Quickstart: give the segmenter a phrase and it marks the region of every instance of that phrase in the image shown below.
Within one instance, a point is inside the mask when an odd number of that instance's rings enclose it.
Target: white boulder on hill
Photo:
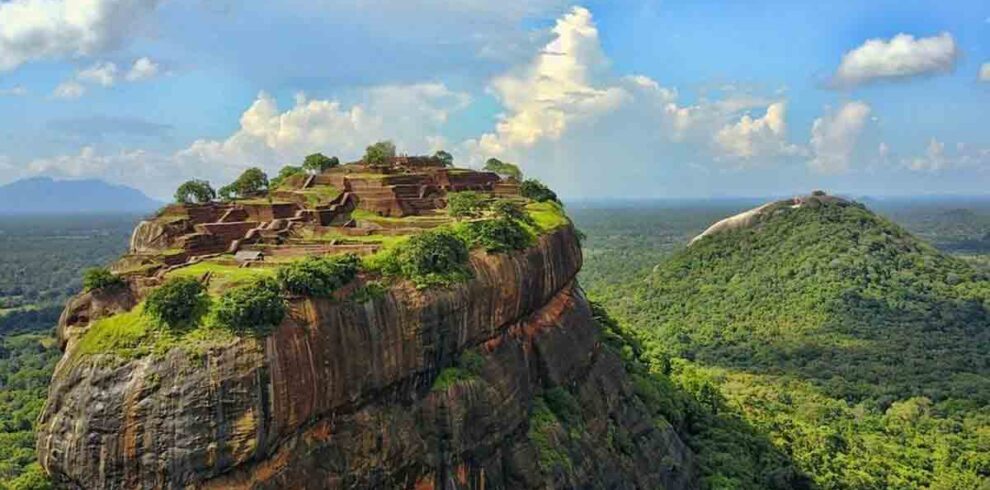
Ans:
[[[840,197],[827,195],[824,191],[814,191],[808,196],[799,196],[789,199],[770,202],[716,222],[691,240],[687,246],[691,246],[703,238],[721,232],[745,228],[752,226],[759,222],[763,216],[783,206],[798,208],[806,205],[811,199],[820,202],[849,202],[845,199]]]

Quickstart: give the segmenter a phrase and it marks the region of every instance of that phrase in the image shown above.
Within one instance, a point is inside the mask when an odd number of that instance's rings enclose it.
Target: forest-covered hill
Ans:
[[[824,202],[813,198],[804,206],[777,205],[750,227],[717,233],[673,254],[643,278],[618,287],[627,299],[611,305],[616,316],[644,338],[648,358],[656,370],[667,370],[676,382],[718,387],[712,402],[738,414],[767,436],[822,488],[984,488],[990,475],[990,280],[986,273],[941,252],[860,205],[844,201]],[[710,440],[697,440],[711,488],[762,488],[772,468],[755,456],[732,453]]]
[[[71,215],[83,213],[139,213],[152,211],[162,204],[150,198],[137,189],[93,179],[81,180],[56,180],[46,177],[36,177],[21,180],[0,186],[0,215],[17,215],[52,214]]]

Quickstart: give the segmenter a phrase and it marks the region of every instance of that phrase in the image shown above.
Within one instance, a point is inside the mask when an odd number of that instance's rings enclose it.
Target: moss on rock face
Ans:
[[[230,331],[216,328],[211,323],[203,322],[194,324],[180,332],[174,332],[160,326],[145,313],[145,304],[141,303],[131,310],[95,321],[80,338],[71,352],[73,362],[77,362],[89,356],[104,355],[112,356],[118,362],[150,355],[163,355],[171,349],[180,348],[191,353],[201,353],[213,346],[223,345],[237,339]]]
[[[455,367],[450,367],[442,370],[435,379],[431,387],[431,391],[445,391],[460,382],[464,382],[478,379],[477,376],[471,373],[466,370]]]
[[[563,441],[568,435],[557,416],[542,397],[536,397],[533,401],[529,419],[529,429],[526,436],[536,449],[542,471],[551,473],[558,471],[573,472],[574,464],[566,449],[567,444]]]

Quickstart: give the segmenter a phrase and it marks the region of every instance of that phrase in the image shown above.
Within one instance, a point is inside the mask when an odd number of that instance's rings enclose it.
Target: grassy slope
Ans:
[[[787,453],[824,488],[979,488],[990,472],[990,279],[963,262],[942,254],[861,207],[831,204],[818,208],[785,209],[754,228],[718,234],[672,256],[636,289],[636,298],[622,316],[647,337],[652,358],[657,364],[672,361],[674,377],[688,383],[701,378],[717,384],[727,406],[736,408]],[[760,487],[746,476],[752,461],[725,459],[714,449],[706,455],[709,485],[715,488]]]

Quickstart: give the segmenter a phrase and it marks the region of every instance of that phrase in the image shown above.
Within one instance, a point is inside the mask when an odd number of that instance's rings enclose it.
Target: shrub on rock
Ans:
[[[310,257],[281,267],[277,270],[276,278],[283,290],[292,294],[303,296],[322,297],[328,297],[335,291],[352,281],[357,274],[360,261],[356,255],[348,254],[347,255],[327,257]]]
[[[528,179],[523,181],[520,187],[520,193],[525,197],[538,202],[544,202],[549,201],[560,202],[557,195],[539,180],[533,179]]]
[[[488,207],[487,198],[480,193],[472,191],[463,191],[448,194],[448,202],[447,206],[448,212],[452,217],[479,217]]]
[[[495,202],[491,205],[491,209],[494,215],[499,218],[514,220],[530,224],[534,223],[533,220],[520,203],[506,199],[502,199]]]
[[[232,289],[223,294],[217,302],[215,310],[215,320],[218,325],[239,334],[266,335],[280,324],[285,315],[285,305],[281,293],[281,289],[278,282],[271,278],[263,278]]]
[[[195,278],[185,277],[177,277],[169,280],[159,287],[151,291],[145,300],[144,313],[160,324],[171,329],[178,329],[190,326],[198,320],[207,311],[209,302],[204,285]]]
[[[83,275],[83,286],[85,291],[105,290],[120,286],[125,283],[122,278],[112,273],[109,269],[101,267],[86,269]]]
[[[489,220],[467,223],[459,230],[461,235],[471,248],[480,247],[491,253],[518,250],[531,246],[534,237],[517,221],[504,218],[498,218]]]
[[[398,268],[402,276],[411,280],[421,287],[436,285],[446,285],[468,277],[467,265],[469,256],[469,250],[464,240],[452,231],[443,228],[422,233],[411,238],[396,250],[394,267]]]

